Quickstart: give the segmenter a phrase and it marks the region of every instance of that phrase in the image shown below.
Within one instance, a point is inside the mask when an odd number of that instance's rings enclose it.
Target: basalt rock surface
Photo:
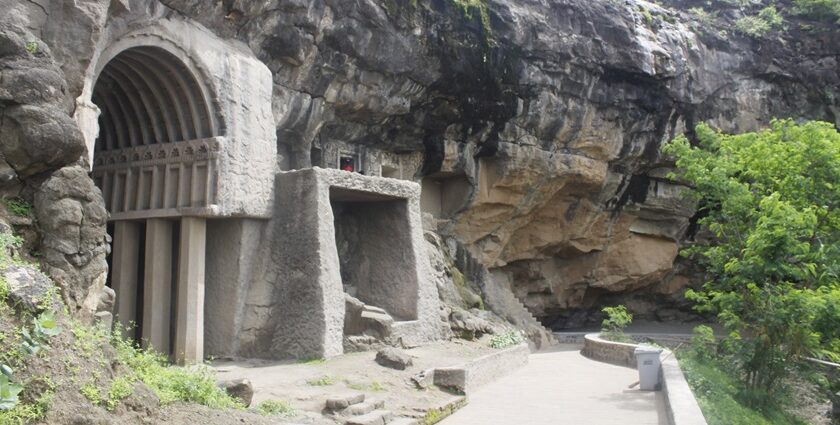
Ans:
[[[360,0],[218,2],[211,5],[199,0],[162,0],[166,5],[205,24],[222,36],[243,39],[275,74],[275,111],[280,149],[290,167],[306,166],[313,141],[339,140],[394,151],[424,151],[425,163],[417,178],[456,177],[469,183],[459,202],[439,222],[439,233],[457,238],[538,316],[561,327],[565,313],[587,310],[615,294],[652,294],[656,302],[635,304],[656,311],[663,302],[678,310],[686,306],[680,295],[693,276],[675,273],[674,260],[692,222],[694,206],[682,198],[683,187],[666,178],[672,163],[658,152],[662,143],[704,121],[730,133],[757,130],[777,116],[840,122],[838,110],[840,34],[828,23],[802,22],[790,14],[787,32],[752,39],[727,28],[732,21],[750,12],[715,3],[722,10],[716,23],[698,23],[687,10],[702,4],[689,2],[601,1],[487,0],[485,10],[462,8],[456,0],[435,0],[428,2]]]
[[[24,182],[35,202],[45,247],[46,271],[60,282],[71,305],[89,306],[98,296],[105,256],[104,208],[99,191],[71,166],[54,173],[80,156],[78,133],[67,123],[82,88],[82,73],[91,62],[105,24],[132,25],[121,21],[126,14],[176,15],[199,22],[222,37],[242,40],[274,73],[273,109],[277,132],[280,169],[308,167],[313,142],[341,141],[396,152],[424,151],[425,160],[415,179],[428,178],[462,188],[453,205],[437,220],[437,232],[462,244],[537,316],[549,322],[592,307],[617,294],[661,294],[650,309],[669,299],[680,308],[680,294],[693,277],[673,268],[679,247],[692,238],[694,206],[682,199],[683,187],[667,178],[673,162],[659,154],[662,143],[704,121],[729,132],[760,129],[774,117],[826,120],[840,125],[840,33],[834,23],[807,21],[786,13],[786,30],[751,39],[728,28],[733,21],[748,12],[721,2],[714,5],[721,12],[714,22],[699,23],[687,10],[706,3],[677,0],[655,4],[640,0],[484,0],[481,7],[464,7],[458,0],[261,0],[155,0],[3,1],[7,21],[20,23],[0,40],[0,114],[3,118],[0,181]],[[60,190],[63,181],[77,183],[78,194]],[[50,212],[63,202],[69,204],[57,218]]]

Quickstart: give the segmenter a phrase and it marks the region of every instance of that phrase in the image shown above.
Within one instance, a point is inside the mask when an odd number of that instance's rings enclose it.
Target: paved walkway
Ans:
[[[582,356],[579,352],[580,346],[565,346],[551,351],[531,354],[528,365],[480,389],[469,397],[469,403],[449,418],[442,421],[441,425],[623,425],[669,425],[661,392],[649,392],[626,388],[638,379],[637,370],[594,361]]]

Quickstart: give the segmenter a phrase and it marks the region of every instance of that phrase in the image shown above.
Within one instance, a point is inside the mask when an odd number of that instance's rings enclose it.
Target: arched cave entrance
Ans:
[[[217,107],[202,80],[188,63],[163,47],[139,46],[123,50],[108,60],[95,81],[92,100],[100,109],[99,130],[93,157],[93,177],[103,194],[110,216],[109,231],[113,238],[109,284],[117,294],[116,314],[121,325],[134,327],[127,333],[180,362],[199,362],[203,360],[204,283],[206,238],[206,217],[211,215],[217,184],[217,154],[220,146],[217,138],[223,131]]]

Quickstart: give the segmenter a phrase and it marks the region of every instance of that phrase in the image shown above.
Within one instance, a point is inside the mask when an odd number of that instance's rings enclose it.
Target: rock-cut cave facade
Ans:
[[[93,179],[102,192],[109,215],[108,231],[112,239],[108,283],[116,292],[116,317],[127,334],[182,362],[200,362],[206,357],[319,358],[342,354],[350,337],[376,338],[407,346],[439,338],[438,295],[426,269],[429,265],[423,246],[420,185],[411,181],[421,163],[416,154],[399,155],[341,143],[314,146],[309,164],[292,169],[279,158],[272,112],[272,73],[246,46],[218,38],[200,26],[176,17],[142,23],[110,25],[87,72],[75,117],[85,135]]]

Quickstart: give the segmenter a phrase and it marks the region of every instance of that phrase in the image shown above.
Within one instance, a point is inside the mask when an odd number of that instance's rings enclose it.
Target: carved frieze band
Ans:
[[[112,216],[133,212],[132,217],[141,218],[146,211],[149,216],[158,216],[162,210],[176,211],[180,208],[202,208],[214,204],[218,172],[216,162],[221,146],[218,138],[210,138],[171,143],[148,145],[109,151],[97,152],[94,159],[93,176],[97,184],[102,190],[106,205]]]

